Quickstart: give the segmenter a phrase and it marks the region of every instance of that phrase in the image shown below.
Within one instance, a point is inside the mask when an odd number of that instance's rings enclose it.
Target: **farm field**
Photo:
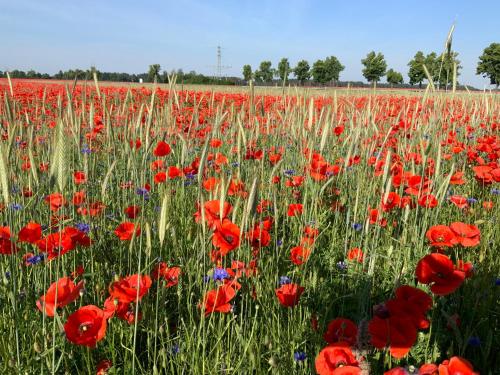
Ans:
[[[500,188],[500,96],[490,93],[411,91],[226,87],[129,85],[15,80],[0,80],[0,268],[2,280],[0,288],[0,366],[3,374],[265,374],[500,374],[500,228],[498,224]]]

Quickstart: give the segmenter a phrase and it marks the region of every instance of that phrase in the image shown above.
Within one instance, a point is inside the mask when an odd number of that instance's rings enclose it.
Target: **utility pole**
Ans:
[[[230,66],[223,66],[222,63],[222,48],[219,44],[217,47],[217,64],[215,67],[216,73],[215,71],[215,76],[214,78],[221,80],[223,76],[223,70],[229,69],[232,67]]]

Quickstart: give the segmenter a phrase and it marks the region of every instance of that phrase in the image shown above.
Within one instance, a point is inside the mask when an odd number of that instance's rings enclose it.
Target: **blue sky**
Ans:
[[[500,42],[500,1],[434,0],[367,1],[247,0],[222,1],[196,0],[157,1],[123,0],[78,1],[62,0],[0,0],[0,33],[1,37],[0,70],[29,69],[51,73],[72,68],[87,68],[93,64],[103,71],[121,71],[135,73],[147,71],[148,64],[159,63],[165,71],[181,68],[185,71],[195,70],[207,74],[213,74],[216,61],[216,45],[222,45],[223,64],[232,67],[224,73],[240,76],[242,65],[249,63],[255,69],[262,60],[271,60],[274,67],[281,57],[288,57],[292,65],[304,58],[312,64],[315,60],[331,55],[336,55],[346,68],[341,74],[341,80],[363,80],[360,61],[370,50],[381,51],[385,56],[389,67],[401,72],[407,82],[407,64],[417,50],[441,52],[451,23],[456,22],[452,48],[458,52],[463,68],[458,81],[481,88],[489,81],[475,74],[478,57],[491,42]]]

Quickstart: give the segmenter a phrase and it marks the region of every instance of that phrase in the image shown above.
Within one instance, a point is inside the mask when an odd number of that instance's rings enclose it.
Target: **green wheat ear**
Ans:
[[[9,202],[9,198],[8,177],[7,179],[8,174],[7,169],[6,156],[7,156],[4,150],[4,146],[0,143],[0,182],[4,204],[8,204]]]

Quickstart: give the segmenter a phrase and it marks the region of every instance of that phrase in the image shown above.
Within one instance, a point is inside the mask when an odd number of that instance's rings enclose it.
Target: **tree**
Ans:
[[[402,84],[403,82],[403,77],[401,73],[397,72],[390,68],[386,75],[387,81],[391,86],[393,85]]]
[[[244,79],[246,82],[250,82],[252,78],[252,70],[251,66],[247,64],[243,66],[243,75]]]
[[[327,79],[328,82],[333,81],[335,82],[339,80],[339,76],[341,71],[343,71],[345,68],[335,56],[330,56],[330,57],[325,58],[324,63]]]
[[[311,74],[313,78],[314,81],[318,83],[323,84],[327,83],[329,81],[328,76],[325,65],[325,62],[322,60],[317,60],[313,65],[312,69],[311,70]]]
[[[432,52],[426,56],[424,60],[424,64],[428,71],[433,81],[436,82],[438,81],[439,71],[439,64],[437,54],[434,52]]]
[[[373,50],[367,54],[366,58],[361,60],[362,64],[366,67],[362,71],[364,77],[370,82],[374,84],[379,81],[381,77],[385,75],[387,65],[383,54],[379,53],[376,54]]]
[[[148,77],[148,81],[151,82],[157,81],[159,78],[161,68],[160,64],[153,64],[149,66]]]
[[[289,62],[287,58],[282,58],[279,63],[278,66],[277,72],[279,77],[282,80],[280,81],[284,81],[288,80],[288,77],[290,73],[290,66]]]
[[[307,81],[310,77],[310,68],[309,64],[306,60],[302,60],[297,63],[297,64],[293,71],[295,76],[300,82],[303,85],[305,81]]]
[[[413,59],[408,63],[409,68],[408,77],[410,78],[409,82],[411,86],[415,84],[418,83],[420,88],[422,87],[422,83],[426,76],[423,66],[425,62],[425,57],[422,51],[418,51],[415,55]]]
[[[272,67],[271,69],[272,63],[269,61],[262,61],[260,64],[259,68],[260,69],[255,72],[255,79],[260,82],[272,82],[273,76],[273,72]]]
[[[457,58],[458,54],[457,52],[445,52],[437,58],[436,63],[435,69],[437,70],[437,75],[436,80],[441,88],[443,86],[447,88],[448,84],[453,83],[453,77],[454,65],[456,65],[456,79],[459,76],[461,67],[460,62]]]
[[[492,43],[484,49],[483,54],[479,57],[479,61],[477,66],[476,73],[477,75],[481,74],[485,77],[488,77],[490,80],[490,84],[495,84],[497,89],[500,84],[500,43]]]

